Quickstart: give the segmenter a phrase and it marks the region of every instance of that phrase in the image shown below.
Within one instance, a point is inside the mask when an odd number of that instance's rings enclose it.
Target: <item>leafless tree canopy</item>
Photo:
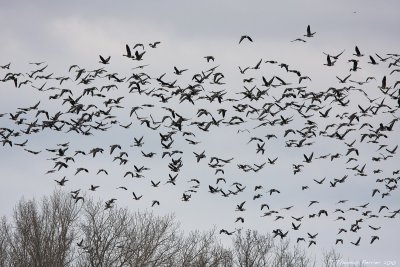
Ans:
[[[6,256],[4,262],[5,266],[68,266],[72,264],[74,259],[74,248],[72,245],[77,232],[76,224],[79,212],[79,206],[73,204],[70,198],[60,192],[57,192],[50,197],[43,199],[39,204],[35,201],[27,201],[21,200],[14,210],[13,223],[8,225],[3,219],[1,233],[6,245],[2,247]]]
[[[85,197],[85,202],[75,202],[66,194],[61,191],[56,191],[52,196],[43,198],[40,202],[33,200],[21,200],[15,207],[13,217],[8,220],[3,216],[0,223],[0,267],[18,267],[22,266],[43,267],[74,266],[96,267],[101,266],[107,267],[114,266],[225,266],[251,267],[262,266],[315,266],[315,260],[298,246],[292,246],[289,240],[283,239],[277,241],[269,234],[262,234],[253,230],[238,230],[233,236],[231,245],[222,244],[216,233],[216,228],[208,231],[195,231],[184,233],[173,215],[157,216],[149,212],[139,212],[133,213],[115,206],[110,209],[104,209],[104,204]],[[323,253],[323,266],[335,266],[341,256],[336,252],[332,250]]]

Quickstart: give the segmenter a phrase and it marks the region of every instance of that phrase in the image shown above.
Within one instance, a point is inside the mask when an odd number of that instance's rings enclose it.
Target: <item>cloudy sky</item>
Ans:
[[[104,200],[114,197],[118,198],[118,205],[135,209],[148,209],[160,214],[174,212],[184,229],[227,229],[250,228],[270,233],[274,229],[291,230],[291,216],[300,217],[326,209],[329,213],[328,218],[304,219],[300,232],[290,231],[290,238],[307,237],[307,233],[319,233],[317,245],[309,251],[318,255],[321,251],[336,247],[345,259],[356,260],[362,259],[379,261],[400,260],[398,256],[400,230],[397,216],[394,220],[382,217],[367,220],[359,232],[340,236],[346,241],[343,246],[334,246],[339,227],[347,227],[361,217],[360,213],[348,211],[346,224],[334,221],[338,214],[332,212],[339,206],[335,203],[342,199],[350,200],[341,208],[346,209],[369,203],[368,209],[376,213],[380,206],[387,205],[390,211],[399,210],[399,192],[395,189],[388,198],[370,198],[377,178],[394,177],[392,171],[400,167],[398,155],[378,164],[371,162],[371,157],[377,155],[375,146],[359,142],[360,125],[356,125],[357,132],[347,142],[357,138],[356,146],[360,149],[359,166],[366,164],[366,176],[354,176],[354,172],[345,168],[358,164],[346,163],[347,157],[332,161],[315,161],[305,167],[300,174],[293,175],[292,164],[302,163],[304,154],[318,156],[331,153],[346,153],[347,146],[338,140],[318,137],[312,146],[296,149],[285,147],[284,131],[289,127],[269,127],[253,129],[258,123],[248,117],[243,125],[214,127],[208,133],[188,125],[201,143],[194,146],[177,137],[174,144],[175,148],[184,151],[177,186],[167,185],[170,158],[162,159],[159,134],[146,128],[129,116],[130,107],[153,103],[154,108],[139,110],[138,115],[145,116],[153,115],[159,122],[166,113],[161,107],[172,107],[191,121],[202,121],[195,116],[198,108],[208,108],[215,115],[218,108],[227,108],[230,112],[227,117],[235,115],[246,116],[232,111],[234,103],[224,102],[220,104],[197,101],[195,106],[174,100],[166,104],[138,94],[129,94],[126,83],[117,91],[111,91],[106,97],[125,97],[121,103],[127,109],[116,112],[118,123],[125,125],[133,121],[133,126],[129,129],[118,127],[88,137],[72,133],[56,133],[48,130],[29,136],[29,149],[43,152],[35,156],[20,148],[4,146],[0,148],[0,214],[10,215],[14,205],[22,197],[29,198],[50,194],[57,186],[53,179],[70,178],[65,187],[67,191],[82,188],[90,196]],[[225,90],[228,97],[238,98],[244,86],[262,85],[262,76],[272,78],[274,74],[297,84],[297,78],[276,65],[263,63],[260,70],[250,70],[242,76],[237,67],[255,66],[260,59],[285,63],[312,79],[301,82],[311,92],[325,91],[330,87],[342,87],[336,76],[343,78],[349,74],[355,45],[366,55],[360,59],[361,70],[353,73],[351,79],[362,82],[368,77],[376,77],[373,81],[360,87],[367,90],[369,97],[384,98],[377,87],[385,74],[390,87],[400,78],[397,72],[391,75],[386,62],[375,66],[368,64],[368,55],[399,53],[400,26],[398,1],[301,1],[252,1],[246,4],[242,1],[154,1],[143,3],[136,1],[72,1],[60,3],[44,1],[0,1],[0,22],[3,26],[0,41],[0,66],[11,63],[9,70],[0,69],[1,80],[8,71],[27,73],[37,68],[29,62],[46,62],[46,74],[75,76],[67,71],[71,65],[76,64],[88,70],[105,67],[109,73],[118,73],[122,78],[131,75],[135,66],[149,64],[142,70],[155,79],[166,72],[165,81],[177,81],[182,88],[192,83],[191,76],[216,66],[224,75],[224,86],[207,85],[206,91]],[[39,92],[28,85],[17,89],[9,82],[0,83],[0,113],[15,113],[19,107],[29,107],[41,100],[40,108],[54,112],[67,109],[61,103],[47,100],[53,92]],[[69,154],[78,149],[88,152],[95,147],[102,147],[106,151],[95,158],[78,156],[70,169],[45,175],[55,164],[48,159],[54,156],[44,150],[64,142],[70,142]],[[341,123],[335,115],[360,111],[356,105],[369,106],[365,98],[355,92],[350,99],[355,103],[345,108],[333,105],[331,117],[324,120],[316,116],[312,119],[319,123],[321,131],[330,123]],[[227,181],[225,188],[234,190],[233,182],[240,182],[247,188],[242,194],[226,198],[208,193],[208,185],[214,185],[217,177],[224,177]],[[130,165],[121,167],[113,162],[108,150],[111,144],[119,144],[129,153]],[[146,52],[144,61],[136,62],[123,57],[126,43],[132,47],[138,43],[144,43]],[[224,167],[225,174],[217,175],[206,165],[212,156],[235,159]],[[277,164],[268,164],[259,172],[243,172],[237,168],[237,164],[258,164],[278,157]],[[363,119],[376,128],[381,121],[386,124],[399,114],[398,110],[393,114],[383,113]],[[144,179],[123,178],[124,172],[133,169],[133,165],[149,167]],[[274,221],[276,216],[261,218],[260,203],[268,203],[273,210],[278,210],[285,219]],[[200,180],[201,186],[188,203],[180,201],[182,193],[193,185],[192,178]],[[392,150],[399,142],[397,123],[384,142]],[[257,141],[246,144],[255,135],[267,141],[265,154],[256,153]],[[325,67],[326,57],[323,52],[335,55],[345,51],[334,67]],[[334,189],[329,188],[328,181],[348,174],[349,180]],[[5,115],[0,120],[0,127],[22,130]],[[68,80],[64,86],[78,93],[87,87]],[[305,121],[296,116],[290,127],[302,130]],[[254,185],[262,185],[262,198],[253,201]],[[145,143],[142,148],[132,147],[133,139],[143,136]],[[102,66],[99,62],[99,55],[111,56],[110,65]],[[197,164],[193,152],[200,153],[204,150],[207,157]],[[312,38],[305,38],[307,24],[317,34]],[[270,97],[257,103],[242,102],[260,108],[264,102],[275,101]],[[246,200],[244,213],[235,212],[236,205]],[[279,189],[283,193],[270,196],[265,192],[273,187]],[[158,153],[153,159],[143,158],[141,151]],[[74,174],[77,167],[89,168],[89,174]],[[175,67],[189,70],[179,77],[173,73]],[[239,38],[243,35],[251,36],[253,42],[244,41],[238,46]],[[282,87],[270,88],[271,95],[281,95]],[[373,234],[380,235],[380,240],[372,245],[368,242]],[[132,200],[131,190],[144,197],[139,201]],[[110,175],[95,175],[100,168],[108,169]],[[152,188],[149,180],[161,181],[160,188]],[[203,56],[215,56],[215,63],[207,63]],[[243,84],[243,78],[255,78],[254,84]],[[91,184],[101,186],[96,192],[87,191]],[[245,217],[245,224],[234,223],[237,216]],[[378,233],[372,231],[367,225],[382,226]],[[277,134],[279,139],[266,140],[266,134]],[[360,247],[351,245],[360,235],[362,239]],[[129,192],[115,190],[119,185],[129,187]],[[161,205],[151,209],[151,201],[158,199]],[[156,49],[151,49],[148,44],[157,41],[161,42]],[[307,207],[311,200],[319,200],[318,206]],[[38,78],[32,85],[40,86],[45,82]],[[290,42],[297,38],[304,38],[307,42]],[[57,81],[48,81],[50,87],[59,85]],[[93,82],[100,87],[107,79]],[[159,131],[165,134],[170,130],[163,126]],[[300,190],[303,184],[311,188],[307,191]],[[285,117],[293,115],[294,111],[287,110]],[[26,138],[22,136],[14,142],[23,142]],[[325,178],[323,185],[313,182]],[[295,206],[288,211],[282,209],[291,205]],[[372,173],[380,167],[382,173]],[[387,97],[387,103],[396,103]]]

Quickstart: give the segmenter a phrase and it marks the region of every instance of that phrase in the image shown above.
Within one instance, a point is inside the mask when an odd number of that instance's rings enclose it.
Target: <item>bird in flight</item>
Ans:
[[[231,235],[235,233],[235,231],[230,232],[224,229],[221,229],[219,233],[222,234]]]
[[[158,44],[159,45],[161,42],[160,41],[156,41],[152,43],[149,43],[149,46],[152,48],[156,48]]]
[[[67,181],[68,181],[65,176],[60,180],[54,180],[58,185],[63,186],[64,186]]]
[[[362,237],[359,237],[356,242],[349,242],[352,244],[356,246],[359,246],[361,238]],[[372,242],[371,243],[372,245]]]
[[[109,64],[109,63],[111,56],[109,56],[106,58],[105,58],[101,55],[99,55],[100,59],[100,62],[98,63],[105,64]]]
[[[249,36],[247,35],[243,35],[240,37],[239,44],[244,40],[247,39],[248,41],[253,42],[252,38]]]
[[[316,32],[311,32],[310,24],[309,26],[308,24],[306,34],[303,36],[308,37],[314,37],[314,36]]]
[[[361,57],[365,55],[363,53],[362,55],[358,47],[359,46],[355,46],[355,51],[356,53],[352,55],[358,56],[356,57]]]
[[[213,61],[214,63],[215,59],[214,56],[206,56],[204,57],[207,61],[208,62]]]
[[[304,42],[304,43],[307,41],[301,38],[297,38],[291,41],[292,42]]]

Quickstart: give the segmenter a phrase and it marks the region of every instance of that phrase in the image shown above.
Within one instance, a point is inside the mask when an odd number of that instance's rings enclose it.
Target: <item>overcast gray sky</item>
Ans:
[[[388,198],[371,197],[377,178],[394,177],[392,171],[400,167],[399,153],[380,163],[370,161],[376,154],[377,145],[359,144],[359,130],[353,136],[359,149],[358,165],[367,164],[365,177],[353,176],[354,172],[345,169],[358,164],[345,164],[348,157],[335,160],[316,161],[306,166],[300,174],[293,175],[292,164],[303,162],[303,154],[309,155],[313,152],[315,157],[330,153],[346,153],[347,148],[341,141],[318,137],[312,146],[296,149],[285,147],[284,131],[288,127],[271,127],[252,129],[258,123],[246,117],[246,125],[216,127],[205,133],[191,126],[201,144],[194,146],[188,145],[182,138],[175,140],[174,147],[183,151],[183,167],[176,186],[167,185],[169,158],[160,159],[162,153],[158,132],[150,131],[135,121],[129,130],[118,127],[88,137],[75,134],[55,133],[48,130],[29,136],[29,149],[43,152],[37,155],[28,154],[20,148],[0,147],[0,214],[11,214],[12,208],[20,198],[40,197],[51,193],[56,186],[54,180],[67,176],[66,191],[79,188],[88,189],[91,184],[100,185],[98,191],[86,193],[100,199],[118,198],[118,205],[139,209],[148,209],[160,214],[174,212],[185,230],[208,229],[214,226],[220,229],[254,228],[267,233],[277,228],[291,230],[292,217],[306,216],[299,231],[290,231],[291,241],[318,232],[317,246],[311,248],[310,252],[320,256],[322,250],[334,247],[340,251],[345,259],[355,260],[400,261],[398,254],[400,230],[397,216],[393,219],[383,218],[367,219],[359,232],[340,236],[346,241],[342,246],[334,246],[339,227],[347,227],[362,215],[347,211],[345,223],[334,221],[339,215],[332,212],[339,206],[335,203],[342,199],[349,199],[343,209],[370,203],[367,209],[376,213],[380,206],[387,205],[391,211],[399,209],[400,200],[398,190],[393,190]],[[140,64],[124,58],[125,44],[145,43],[146,53],[142,64],[150,64],[142,70],[155,78],[166,72],[165,80],[170,81],[177,79],[182,87],[188,86],[194,74],[219,65],[218,71],[224,73],[224,86],[209,85],[208,91],[225,89],[228,97],[238,98],[237,92],[243,91],[243,78],[255,77],[254,85],[262,86],[261,77],[281,76],[296,82],[296,76],[289,76],[282,68],[264,63],[259,71],[250,70],[244,75],[239,74],[238,67],[253,66],[261,59],[283,62],[309,76],[313,81],[302,81],[307,91],[324,91],[331,87],[341,87],[336,76],[343,77],[348,75],[356,44],[365,55],[359,62],[362,69],[352,74],[351,79],[361,82],[372,75],[376,80],[362,86],[371,97],[382,97],[377,87],[383,76],[387,76],[389,86],[400,80],[399,73],[389,74],[395,67],[388,69],[387,62],[374,66],[367,63],[369,55],[399,53],[400,34],[399,1],[393,1],[222,1],[117,1],[76,1],[60,2],[42,1],[0,1],[0,23],[2,27],[0,42],[0,66],[11,62],[10,70],[0,69],[0,79],[9,71],[26,73],[36,68],[28,62],[46,61],[46,75],[54,72],[54,76],[71,75],[67,69],[74,64],[89,70],[101,67],[98,55],[111,56],[110,65],[105,67],[110,73],[117,72],[123,77],[132,74],[132,68]],[[121,90],[109,92],[108,97],[126,96],[122,103],[126,110],[117,112],[120,124],[127,124],[133,119],[128,116],[131,107],[147,103],[156,104],[155,108],[137,112],[144,117],[153,114],[155,120],[161,120],[166,113],[162,106],[173,107],[186,117],[198,122],[204,118],[195,118],[199,107],[214,111],[223,106],[231,111],[227,116],[240,115],[232,111],[234,103],[210,104],[206,101],[198,101],[195,106],[177,101],[163,104],[143,96],[127,94],[127,85],[121,86]],[[51,92],[39,93],[29,85],[15,89],[12,82],[0,83],[0,113],[16,112],[18,107],[29,107],[41,100],[40,108],[54,111],[66,109],[47,99]],[[74,166],[60,173],[43,175],[55,165],[47,159],[53,156],[43,150],[67,141],[71,142],[69,151],[82,150],[87,151],[95,147],[104,147],[105,153],[95,158],[77,156]],[[234,181],[247,187],[243,194],[226,198],[208,193],[208,184],[214,184],[217,177],[223,177],[227,179],[226,191]],[[322,130],[330,123],[341,123],[334,115],[346,112],[359,112],[358,103],[367,108],[367,100],[356,93],[350,98],[355,104],[345,108],[334,106],[330,118],[323,120],[315,116],[311,118],[321,125],[318,130]],[[120,144],[129,154],[131,165],[121,167],[110,160],[109,147],[113,144]],[[216,175],[207,165],[212,155],[226,158],[235,157],[224,169],[226,174]],[[243,172],[237,168],[237,164],[259,164],[278,156],[276,165],[267,164],[259,173]],[[133,168],[132,161],[136,165],[150,167],[142,180],[123,178],[124,173]],[[182,193],[193,184],[186,182],[193,178],[200,179],[201,186],[188,203],[180,201]],[[276,216],[261,218],[260,203],[268,203],[272,209],[278,210],[285,219],[274,221]],[[376,116],[362,119],[377,128],[380,122],[389,123],[394,117],[388,113],[380,113]],[[383,142],[390,150],[399,144],[399,123]],[[266,154],[256,154],[257,142],[247,143],[253,135],[266,140]],[[323,52],[335,55],[346,50],[333,68],[325,67],[326,57]],[[346,174],[350,176],[349,180],[333,189],[329,187],[328,181]],[[327,209],[330,215],[326,218],[308,219],[308,214]],[[254,185],[263,185],[261,199],[252,201]],[[0,119],[0,127],[16,128],[7,115]],[[130,147],[134,139],[144,135],[145,144],[142,148]],[[65,86],[80,93],[85,86],[66,81]],[[151,161],[142,157],[140,150],[158,153]],[[207,158],[197,164],[193,152],[199,153],[205,150]],[[306,125],[296,116],[290,127],[301,129]],[[90,173],[73,176],[77,167],[87,167]],[[235,206],[245,200],[246,211],[242,213],[235,212]],[[249,35],[254,41],[238,44],[240,35]],[[174,73],[174,67],[190,69],[178,78]],[[305,38],[307,24],[316,33],[314,38]],[[283,193],[270,196],[265,192],[272,188],[279,188]],[[369,242],[372,234],[379,234],[380,240],[370,246]],[[95,175],[99,168],[109,169],[110,175]],[[244,225],[233,222],[240,214],[246,219]],[[152,188],[149,180],[161,181],[160,188]],[[156,49],[151,49],[147,44],[156,41],[162,42]],[[207,63],[203,57],[210,55],[215,57],[215,63]],[[267,141],[265,136],[271,132],[280,138]],[[150,208],[151,200],[160,200],[160,207]],[[132,200],[132,191],[144,197],[139,201]],[[373,232],[367,225],[382,226],[380,232]],[[361,247],[350,245],[362,235]],[[277,95],[282,87],[270,88],[271,95]],[[129,188],[128,193],[114,189],[123,185]],[[273,99],[269,98],[257,104],[245,102],[258,107]],[[310,200],[319,200],[319,205],[307,207]],[[312,180],[320,180],[325,177],[326,181],[320,186]],[[306,43],[291,41],[297,38],[307,39]],[[309,185],[309,191],[301,191],[301,185]],[[45,82],[36,79],[34,85],[39,86]],[[292,205],[293,209],[286,211],[281,209]],[[287,111],[285,116],[293,115],[294,111]],[[160,132],[165,133],[169,130],[160,127]],[[237,131],[246,128],[252,133]],[[380,167],[382,173],[372,173]],[[387,97],[387,103],[396,103]],[[23,142],[25,137],[19,137],[18,141]],[[399,116],[398,110],[392,115]],[[48,82],[56,86],[57,82]]]

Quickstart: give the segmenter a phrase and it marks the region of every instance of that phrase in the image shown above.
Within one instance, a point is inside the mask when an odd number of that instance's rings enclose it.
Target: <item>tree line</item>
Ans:
[[[125,208],[114,206],[110,209],[104,209],[104,203],[85,197],[85,201],[76,203],[68,194],[62,191],[55,191],[52,195],[44,197],[40,200],[20,200],[9,219],[3,215],[0,225],[0,267],[40,267],[77,266],[81,267],[166,266],[224,266],[228,267],[289,266],[297,267],[308,266],[339,266],[341,255],[334,250],[323,252],[321,264],[302,247],[293,244],[287,239],[274,239],[270,233],[265,234],[254,230],[240,230],[233,234],[231,245],[221,244],[216,228],[206,231],[193,231],[184,233],[174,215],[159,216],[147,211],[143,212],[132,212]]]

